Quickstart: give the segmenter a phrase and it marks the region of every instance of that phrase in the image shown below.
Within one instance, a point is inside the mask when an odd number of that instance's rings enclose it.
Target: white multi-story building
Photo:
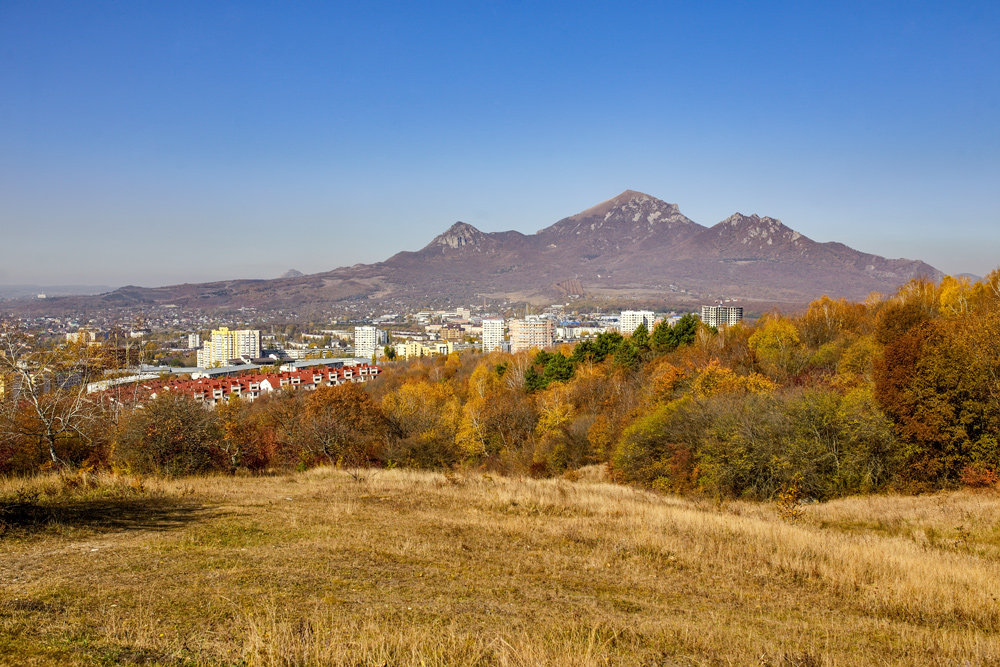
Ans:
[[[717,327],[734,325],[743,319],[743,308],[738,306],[706,305],[701,307],[701,318],[702,322],[709,326]]]
[[[651,311],[643,311],[627,310],[621,312],[619,320],[619,330],[624,335],[631,335],[638,328],[640,324],[645,324],[647,331],[652,332],[654,326],[655,314]]]
[[[604,333],[618,330],[617,325],[611,327],[605,326],[588,326],[565,325],[556,327],[556,338],[560,340],[577,340],[583,338],[589,338]]]
[[[228,364],[230,360],[242,357],[251,358],[257,358],[261,356],[260,330],[231,330],[226,327],[211,331],[211,338],[204,342],[202,347],[197,354],[197,365],[202,368],[210,368]]]
[[[504,319],[500,318],[482,319],[482,352],[490,352],[494,350],[501,349],[504,341],[505,323]]]
[[[509,321],[511,353],[534,348],[543,348],[552,347],[555,328],[554,321],[536,316],[529,316],[524,319],[513,319]]]
[[[201,348],[201,339],[200,334],[196,333],[188,334],[188,348],[192,349]]]
[[[359,326],[354,328],[354,356],[356,357],[369,359],[375,356],[380,344],[384,344],[386,340],[385,332],[378,330],[375,326],[369,325]]]
[[[97,338],[97,333],[95,330],[87,328],[80,328],[77,332],[71,333],[67,333],[65,336],[67,342],[74,343],[86,343],[88,344],[96,342]]]

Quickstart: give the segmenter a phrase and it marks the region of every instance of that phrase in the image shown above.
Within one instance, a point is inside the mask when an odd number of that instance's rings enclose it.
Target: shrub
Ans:
[[[960,481],[962,485],[975,488],[981,488],[996,487],[1000,481],[1000,477],[996,470],[981,462],[978,462],[967,465],[963,470],[960,477]]]
[[[241,400],[237,397],[231,397],[227,403],[217,408],[217,412],[223,432],[223,436],[220,445],[226,466],[233,472],[239,470],[260,471],[272,465],[277,460],[277,446],[272,429],[268,428],[264,421],[260,403],[251,403]]]
[[[321,387],[310,393],[305,403],[302,443],[303,463],[310,464],[320,461],[352,467],[382,464],[385,460],[385,450],[390,437],[389,423],[381,409],[364,389],[354,383],[333,387]]]
[[[455,441],[461,405],[449,386],[441,382],[432,383],[425,380],[419,380],[401,386],[385,395],[382,401],[382,408],[397,439],[392,442],[387,453],[387,458],[413,467],[429,467],[450,466],[458,461],[460,453]]]
[[[121,422],[116,436],[114,458],[134,472],[178,475],[202,472],[225,467],[225,460],[220,446],[223,434],[218,416],[203,404],[187,396],[174,392],[165,392],[129,414]]]
[[[701,435],[708,413],[688,396],[657,407],[652,412],[638,419],[624,430],[612,456],[612,462],[618,477],[624,481],[649,485],[655,484],[658,489],[679,492],[691,489],[695,479],[694,465],[694,453],[700,445]]]

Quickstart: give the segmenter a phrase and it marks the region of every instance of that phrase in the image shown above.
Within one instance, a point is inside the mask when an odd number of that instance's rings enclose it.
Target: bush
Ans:
[[[305,400],[303,431],[301,435],[302,463],[309,465],[320,462],[355,467],[382,464],[386,459],[386,447],[390,439],[390,425],[380,407],[365,390],[354,383],[333,387],[321,387],[310,393]]]
[[[251,403],[241,400],[237,397],[231,397],[227,403],[215,409],[223,431],[223,435],[220,445],[225,464],[231,473],[239,470],[260,471],[274,464],[277,459],[278,448],[273,429],[269,428],[264,419],[263,401]]]
[[[666,404],[657,405],[626,428],[611,459],[618,479],[675,492],[685,492],[696,486],[716,496],[768,499],[794,485],[804,496],[821,499],[882,488],[893,478],[902,455],[889,421],[878,411],[870,390],[857,390],[845,395],[823,389],[796,389],[758,392],[748,391],[726,374],[724,383],[712,382],[713,392],[689,394]]]
[[[221,447],[222,429],[217,415],[203,404],[190,397],[174,392],[166,392],[128,414],[119,426],[115,441],[114,460],[135,472],[179,475],[203,472],[226,467],[227,463]]]
[[[455,441],[460,413],[460,403],[448,385],[443,383],[432,383],[425,380],[420,380],[401,386],[385,395],[382,401],[382,409],[396,437],[391,443],[386,455],[387,459],[410,466],[426,468],[452,465],[458,462],[460,453]]]
[[[708,412],[689,397],[684,397],[670,403],[656,407],[651,413],[638,419],[625,429],[612,456],[612,462],[618,477],[624,481],[654,486],[659,490],[681,492],[692,489],[695,479],[694,456],[701,443],[703,430],[708,420]]]
[[[982,463],[978,462],[966,466],[962,471],[960,479],[962,485],[975,488],[983,488],[996,487],[1000,481],[997,471]]]

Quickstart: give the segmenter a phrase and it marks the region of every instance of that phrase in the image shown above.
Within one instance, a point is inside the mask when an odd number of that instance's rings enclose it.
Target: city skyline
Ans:
[[[990,4],[851,5],[847,7],[630,5],[624,8],[554,4],[541,7],[379,4],[354,7],[314,5],[278,9],[261,4],[143,6],[6,3],[0,10],[0,83],[8,93],[0,104],[0,219],[6,238],[0,258],[0,284],[82,283],[160,285],[234,278],[276,277],[290,267],[310,274],[420,248],[458,219],[487,231],[533,232],[631,187],[677,204],[694,221],[711,226],[736,211],[772,216],[817,241],[840,241],[865,252],[923,260],[950,274],[993,270],[1000,242],[996,117],[1000,104],[1000,11]]]

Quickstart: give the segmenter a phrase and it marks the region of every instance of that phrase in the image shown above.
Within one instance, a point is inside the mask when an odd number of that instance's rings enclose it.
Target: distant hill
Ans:
[[[419,305],[446,300],[470,302],[489,297],[539,301],[559,298],[580,290],[586,296],[619,299],[674,297],[697,301],[721,296],[764,301],[806,302],[824,294],[859,299],[873,291],[888,292],[916,276],[940,279],[941,272],[922,261],[886,258],[852,249],[840,243],[816,243],[773,218],[737,213],[709,228],[684,216],[677,206],[640,192],[630,190],[530,235],[515,231],[484,232],[462,221],[454,224],[420,250],[400,252],[382,262],[345,267],[307,276],[293,270],[274,280],[238,280],[153,288],[125,287],[97,297],[46,300],[44,308],[139,306],[171,303],[179,306],[227,308],[309,306],[362,298],[385,303]]]
[[[304,273],[295,269],[290,269],[283,274],[278,278],[296,278],[305,275]]]
[[[44,294],[48,297],[74,295],[94,295],[109,292],[116,289],[112,286],[100,285],[47,285],[19,284],[17,285],[0,285],[0,300],[10,299],[36,298],[40,294]]]

